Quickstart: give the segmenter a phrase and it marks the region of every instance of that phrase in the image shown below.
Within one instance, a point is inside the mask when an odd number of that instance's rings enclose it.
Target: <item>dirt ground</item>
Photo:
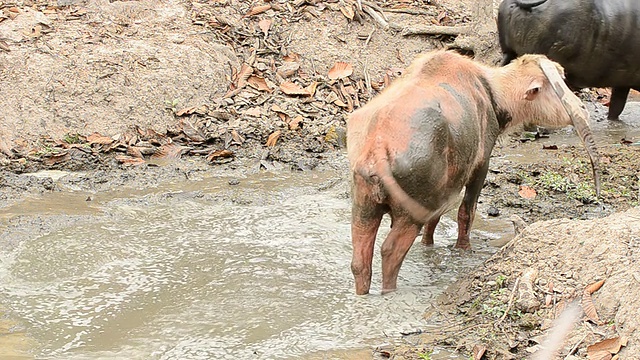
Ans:
[[[473,1],[389,0],[359,3],[351,0],[195,1],[167,0],[133,1],[80,0],[0,1],[0,181],[0,208],[47,191],[100,190],[123,186],[146,188],[168,180],[197,178],[211,172],[302,171],[326,167],[346,169],[344,154],[346,118],[350,112],[363,104],[392,81],[419,52],[449,46],[493,65],[498,59],[492,9]],[[585,151],[577,145],[544,150],[537,163],[521,163],[501,158],[509,148],[526,146],[539,153],[541,145],[511,136],[495,147],[491,167],[480,200],[479,209],[500,217],[518,216],[527,223],[536,222],[482,267],[450,288],[451,302],[440,304],[432,320],[444,322],[440,333],[421,337],[422,345],[412,349],[397,348],[388,355],[394,358],[417,358],[435,344],[472,352],[474,346],[487,347],[485,358],[523,358],[530,354],[564,302],[584,296],[581,289],[598,280],[606,279],[604,286],[592,295],[600,320],[583,321],[567,336],[562,354],[586,358],[586,347],[606,337],[623,336],[631,340],[620,352],[621,358],[640,356],[637,338],[638,319],[631,316],[637,305],[640,270],[633,261],[639,238],[637,225],[639,192],[640,147],[628,144],[603,146],[600,150],[604,166],[602,197],[596,201]],[[82,171],[84,175],[72,181],[21,175],[44,169]],[[428,25],[473,29],[465,35],[408,35]],[[529,296],[541,304],[523,311],[514,300],[521,284],[530,284]],[[529,268],[537,270],[535,280],[522,275]]]

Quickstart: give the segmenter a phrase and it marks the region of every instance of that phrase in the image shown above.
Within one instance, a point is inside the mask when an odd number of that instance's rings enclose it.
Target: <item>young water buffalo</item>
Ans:
[[[617,119],[624,108],[630,88],[640,90],[640,21],[640,0],[503,0],[499,6],[498,21],[499,40],[503,55],[503,65],[522,54],[544,54],[564,67],[567,75],[567,83],[575,87],[612,87],[608,119]]]
[[[470,249],[469,234],[478,198],[488,170],[490,154],[499,135],[511,126],[525,122],[554,127],[573,125],[585,144],[592,163],[597,193],[599,189],[596,150],[588,123],[588,113],[581,102],[563,83],[561,67],[540,55],[526,55],[502,68],[490,68],[452,52],[436,51],[418,57],[404,75],[366,105],[352,114],[347,125],[348,155],[352,179],[352,230],[353,256],[351,265],[357,294],[366,294],[370,289],[374,243],[383,214],[391,213],[392,227],[381,248],[382,260],[383,293],[394,290],[402,261],[416,238],[422,225],[426,224],[424,242],[432,244],[434,230],[442,214],[454,207],[462,188],[467,188],[458,211],[458,236],[456,248]]]

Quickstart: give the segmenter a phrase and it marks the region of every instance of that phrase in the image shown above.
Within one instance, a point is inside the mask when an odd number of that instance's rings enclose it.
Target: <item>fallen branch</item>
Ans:
[[[471,31],[471,26],[438,26],[434,25],[432,26],[418,26],[405,28],[401,31],[403,36],[418,35],[445,35],[456,36],[466,34]]]
[[[384,19],[382,15],[381,15],[377,12],[371,7],[369,6],[363,5],[363,11],[373,18],[381,27],[385,30],[389,29],[389,23]]]
[[[362,0],[362,5],[370,7],[376,11],[380,13],[381,17],[386,21],[388,21],[388,19],[384,13],[384,9],[383,9],[374,3],[363,1]]]

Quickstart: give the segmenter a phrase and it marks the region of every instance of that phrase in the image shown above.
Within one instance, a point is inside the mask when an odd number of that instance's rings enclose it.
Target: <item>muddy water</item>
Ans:
[[[0,252],[0,301],[17,332],[26,334],[31,344],[27,351],[37,358],[68,359],[228,359],[300,358],[305,356],[341,358],[340,350],[359,349],[392,341],[402,333],[424,328],[423,312],[437,294],[463,270],[479,264],[511,231],[509,224],[479,219],[475,227],[475,253],[463,253],[450,248],[456,236],[455,222],[444,218],[433,249],[416,244],[411,250],[400,273],[399,292],[380,297],[379,254],[376,254],[373,295],[355,297],[350,269],[350,209],[347,184],[338,172],[261,174],[241,179],[239,185],[231,186],[226,178],[213,178],[140,193],[129,190],[103,194],[57,193],[25,202],[0,213],[1,221],[23,214],[44,213],[50,223],[66,216],[89,215],[69,225],[62,225],[29,237],[13,250]]]

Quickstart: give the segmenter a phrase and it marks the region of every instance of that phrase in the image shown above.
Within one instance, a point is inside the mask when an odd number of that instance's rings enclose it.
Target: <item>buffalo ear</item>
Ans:
[[[534,100],[537,96],[541,90],[543,85],[542,81],[541,81],[537,79],[531,82],[522,98],[529,101],[530,101]]]

